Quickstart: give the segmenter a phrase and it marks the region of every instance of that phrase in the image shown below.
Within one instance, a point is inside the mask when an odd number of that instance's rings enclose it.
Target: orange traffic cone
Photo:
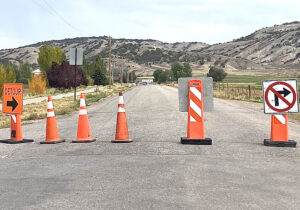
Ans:
[[[46,138],[44,142],[39,142],[42,144],[54,144],[58,143],[65,142],[65,140],[60,140],[58,130],[56,119],[53,106],[52,97],[50,96],[48,96],[47,118],[46,133]]]
[[[181,137],[181,143],[184,144],[212,145],[212,139],[208,138],[205,138],[204,121],[203,100],[202,81],[200,80],[190,80],[189,83],[188,107],[188,120],[187,133],[187,137]]]
[[[118,111],[117,118],[116,131],[115,140],[112,140],[113,143],[129,143],[133,141],[129,138],[129,136],[127,122],[126,116],[125,109],[124,101],[122,92],[119,93],[119,98]]]
[[[23,139],[22,132],[21,115],[11,115],[11,135],[10,139],[2,140],[0,140],[1,143],[7,143],[11,144],[24,143],[32,142],[35,140],[29,139]]]
[[[288,140],[288,115],[286,114],[276,114],[271,116],[271,139],[264,139],[264,145],[267,146],[286,147],[296,147],[297,142],[296,142],[292,140]]]
[[[89,122],[86,108],[85,97],[83,93],[81,93],[80,100],[80,107],[78,123],[77,136],[76,140],[72,141],[72,143],[88,143],[96,141],[96,139],[92,139],[91,134]]]

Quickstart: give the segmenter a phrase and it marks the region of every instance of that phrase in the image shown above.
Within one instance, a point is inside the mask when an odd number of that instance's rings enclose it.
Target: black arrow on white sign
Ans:
[[[291,91],[290,91],[285,88],[284,87],[282,91],[277,91],[277,92],[285,97],[291,93]],[[278,97],[274,92],[275,102],[275,106],[279,106],[279,101]]]

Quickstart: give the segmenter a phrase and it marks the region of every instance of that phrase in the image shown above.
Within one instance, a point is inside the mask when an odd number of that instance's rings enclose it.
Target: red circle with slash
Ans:
[[[285,112],[289,110],[293,107],[296,102],[296,93],[292,86],[289,84],[285,82],[275,82],[269,86],[266,90],[265,95],[265,101],[268,106],[273,110],[279,112]],[[293,100],[294,101],[290,102],[287,100],[276,91],[273,87],[277,85],[283,85],[289,88],[291,91],[293,95]],[[278,98],[282,100],[288,107],[283,109],[279,109],[271,105],[271,104],[268,99],[268,95],[270,91],[274,93],[274,94],[278,96]]]

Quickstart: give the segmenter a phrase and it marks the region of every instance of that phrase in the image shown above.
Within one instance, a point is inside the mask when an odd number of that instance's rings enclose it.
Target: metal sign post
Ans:
[[[70,62],[69,60],[70,65],[75,65],[75,76],[74,81],[75,79],[74,92],[74,101],[76,101],[76,92],[77,76],[77,65],[82,65],[83,63],[83,52],[82,48],[70,48]]]

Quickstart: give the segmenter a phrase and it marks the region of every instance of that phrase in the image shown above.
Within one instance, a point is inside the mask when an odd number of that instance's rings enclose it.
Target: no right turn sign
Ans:
[[[273,114],[294,113],[299,113],[298,106],[297,84],[297,80],[290,80],[272,81],[268,80],[270,81],[265,81],[263,82],[264,104],[264,110],[266,114]]]

